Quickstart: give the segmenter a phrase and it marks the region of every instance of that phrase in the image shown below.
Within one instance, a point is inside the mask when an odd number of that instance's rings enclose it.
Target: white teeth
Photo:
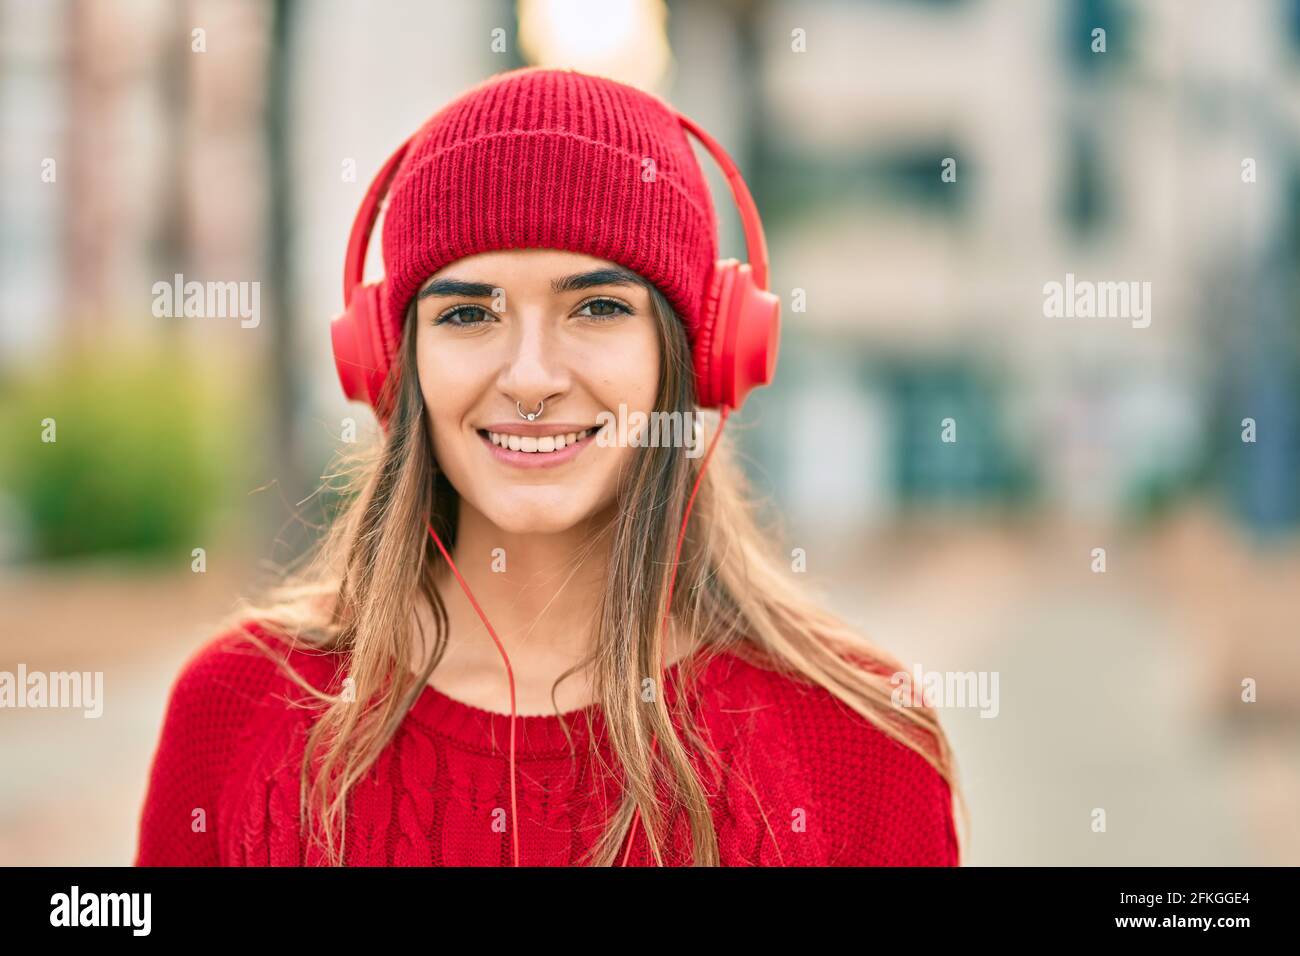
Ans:
[[[579,432],[540,437],[515,435],[491,432],[488,433],[490,441],[497,446],[527,453],[550,453],[561,450],[585,438],[594,432],[595,428],[589,428]]]

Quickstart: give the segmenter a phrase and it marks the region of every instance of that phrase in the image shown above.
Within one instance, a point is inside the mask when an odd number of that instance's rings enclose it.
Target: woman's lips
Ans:
[[[488,429],[478,429],[477,434],[493,457],[504,464],[525,468],[542,468],[556,466],[572,460],[591,444],[600,429],[594,425],[584,428],[577,426],[566,432],[554,432],[554,426],[511,426],[510,432],[499,432]],[[549,434],[535,434],[545,429]]]

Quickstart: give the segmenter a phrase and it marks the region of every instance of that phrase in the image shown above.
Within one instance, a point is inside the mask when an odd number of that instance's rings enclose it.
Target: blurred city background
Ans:
[[[763,214],[785,323],[778,380],[728,426],[770,514],[782,524],[773,548],[806,550],[808,585],[885,649],[928,670],[997,672],[1001,706],[993,720],[961,707],[944,712],[972,815],[969,864],[1300,864],[1300,0],[1020,0],[457,2],[334,0],[0,0],[0,669],[104,671],[106,704],[98,721],[74,711],[0,710],[0,863],[128,864],[167,691],[180,665],[242,592],[304,549],[320,516],[315,492],[347,416],[370,417],[342,400],[328,347],[348,229],[370,176],[418,123],[466,88],[494,73],[535,62],[600,72],[659,93],[711,131],[739,161]],[[261,320],[156,317],[153,284],[186,280],[260,282]],[[1078,280],[1151,282],[1150,319],[1045,317],[1044,284]],[[698,148],[715,191],[725,254],[744,255],[738,222],[718,172]],[[1092,809],[1106,809],[1107,832],[1092,832]]]

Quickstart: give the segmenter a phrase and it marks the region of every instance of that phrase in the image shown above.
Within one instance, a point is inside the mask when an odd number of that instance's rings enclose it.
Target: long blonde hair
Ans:
[[[427,519],[454,553],[458,495],[436,463],[417,377],[413,302],[408,309],[398,368],[386,385],[394,409],[386,435],[329,475],[345,502],[317,547],[258,604],[243,603],[231,621],[254,621],[288,645],[344,653],[352,682],[347,698],[317,689],[255,634],[248,634],[321,709],[309,733],[300,771],[300,822],[335,866],[343,863],[347,794],[390,742],[445,651],[449,620],[437,586],[447,567],[426,529]],[[756,664],[822,686],[892,738],[917,752],[945,778],[966,819],[953,756],[937,716],[929,707],[894,707],[889,676],[902,667],[804,594],[767,542],[780,539],[760,529],[744,477],[723,438],[715,448],[697,495],[682,549],[670,620],[688,644],[678,678],[686,687],[713,654],[730,651]],[[602,866],[614,864],[638,809],[654,860],[663,864],[665,811],[656,792],[666,790],[670,808],[687,812],[694,865],[719,865],[718,841],[704,788],[690,762],[689,751],[713,758],[686,712],[680,716],[685,742],[676,733],[662,694],[645,703],[640,689],[647,674],[662,687],[668,576],[688,496],[704,460],[670,447],[643,447],[635,457],[621,494],[639,506],[613,508],[613,517],[591,537],[573,567],[607,535],[610,549],[605,595],[596,615],[596,639],[590,655],[555,682],[588,667],[614,755],[623,772],[623,797],[582,862]],[[696,409],[691,354],[683,326],[662,293],[650,286],[663,363],[655,410],[666,412]],[[417,597],[433,610],[433,646],[422,674],[411,671],[413,641],[428,639],[417,619]]]

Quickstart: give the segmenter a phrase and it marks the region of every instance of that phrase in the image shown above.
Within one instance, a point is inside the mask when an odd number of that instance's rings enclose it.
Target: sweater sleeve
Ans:
[[[959,866],[959,853],[950,788],[944,778],[913,748],[898,742],[821,686],[779,680],[772,695],[780,730],[796,753],[801,779],[811,798],[809,812],[818,815],[814,822],[824,845],[823,866]],[[932,738],[924,741],[933,748]]]
[[[240,735],[274,674],[275,665],[239,629],[208,640],[183,665],[170,690],[158,743],[152,761],[141,813],[135,866],[219,866],[218,803]]]
[[[824,814],[823,829],[828,841],[828,866],[959,866],[959,851],[954,819],[952,794],[947,782],[916,750],[893,739],[827,692],[821,721],[823,753],[812,774]]]

